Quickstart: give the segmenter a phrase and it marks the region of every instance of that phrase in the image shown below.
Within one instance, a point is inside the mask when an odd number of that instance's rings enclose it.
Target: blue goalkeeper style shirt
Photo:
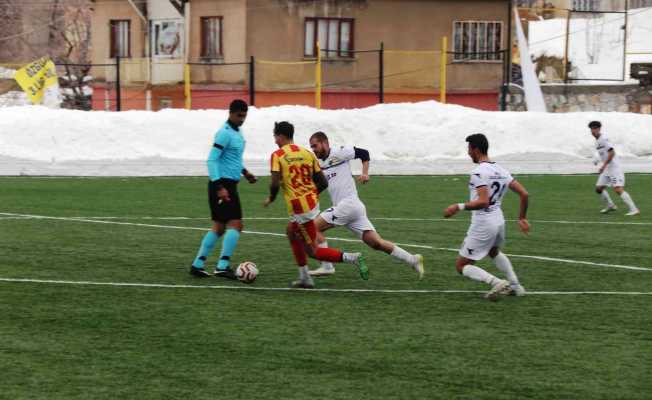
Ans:
[[[243,167],[243,156],[245,145],[245,141],[241,130],[234,129],[227,121],[216,134],[214,139],[213,146],[209,154],[207,162],[209,178],[212,182],[223,178],[239,181]]]

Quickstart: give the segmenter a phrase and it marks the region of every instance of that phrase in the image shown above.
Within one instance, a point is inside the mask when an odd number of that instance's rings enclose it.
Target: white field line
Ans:
[[[86,219],[93,220],[97,219],[110,220],[203,220],[208,221],[209,217],[162,216],[164,217],[146,216],[75,216],[66,218],[75,219]],[[633,222],[611,221],[578,221],[556,220],[528,220],[532,223],[559,224],[568,224],[572,225],[577,224],[616,225],[648,226],[652,226],[652,222]],[[469,219],[422,218],[380,217],[370,218],[370,220],[387,221],[425,222],[460,222],[469,223]],[[246,220],[268,220],[272,221],[281,220],[288,220],[288,217],[245,217]],[[13,216],[1,217],[0,215],[0,219],[21,219],[40,218],[37,216]],[[519,220],[511,219],[507,219],[508,222],[516,222]]]
[[[297,289],[282,287],[262,287],[238,285],[231,286],[221,285],[189,285],[167,284],[141,283],[113,282],[77,281],[57,280],[27,279],[21,278],[0,278],[0,282],[19,283],[29,283],[96,286],[130,287],[147,288],[182,289],[216,289],[237,290],[260,291],[303,292],[317,292],[352,293],[380,293],[403,294],[429,294],[486,293],[486,291],[464,290],[415,289],[347,289],[317,288],[308,290],[304,289]],[[598,291],[528,291],[528,295],[652,295],[652,292],[622,292],[616,291],[612,292]]]
[[[57,217],[26,214],[4,213],[0,213],[0,216],[29,217],[36,219],[59,220],[64,221],[103,224],[133,226],[157,228],[167,229],[190,230],[206,231],[206,228],[165,225],[136,223],[117,221],[108,221],[92,219],[87,219],[64,217]],[[569,264],[585,265],[612,268],[652,272],[652,268],[592,262],[541,256],[513,254],[505,254],[511,257],[555,262]],[[457,252],[459,249],[404,243],[396,243],[398,246],[442,251]],[[244,231],[242,233],[271,236],[285,237],[285,234],[268,232],[250,231]],[[345,238],[329,237],[327,240],[359,243],[361,240]]]

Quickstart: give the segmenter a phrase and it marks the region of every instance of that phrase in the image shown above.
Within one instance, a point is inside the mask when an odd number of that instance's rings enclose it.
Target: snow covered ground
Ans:
[[[627,171],[652,172],[652,116],[628,113],[601,113],[593,112],[560,114],[509,112],[489,112],[431,101],[412,104],[390,104],[352,110],[321,110],[300,106],[251,108],[244,129],[247,145],[245,156],[247,166],[258,174],[268,174],[269,156],[275,149],[271,130],[275,121],[289,120],[296,125],[296,143],[306,145],[310,135],[319,130],[327,132],[333,144],[349,144],[369,149],[372,157],[372,174],[438,174],[467,173],[472,166],[466,154],[465,136],[481,131],[490,138],[490,155],[516,173],[588,173],[596,170],[592,163],[594,141],[587,127],[589,120],[597,119],[603,121],[604,131],[613,141]],[[157,112],[135,111],[120,112],[86,112],[30,106],[0,108],[0,175],[158,176],[175,175],[206,175],[205,161],[212,144],[213,135],[228,116],[225,110],[192,111],[169,109]]]
[[[569,59],[573,67],[571,77],[581,79],[622,79],[624,50],[624,29],[625,19],[624,14],[607,13],[609,14],[579,14],[570,21]],[[628,54],[626,59],[625,76],[627,83],[634,83],[638,81],[629,79],[630,63],[652,62],[652,8],[637,8],[629,11],[627,25],[627,53],[649,53],[647,54]],[[565,49],[566,18],[530,21],[528,25],[529,46],[530,52],[535,58],[546,54],[563,60]],[[605,81],[581,81],[585,83],[605,84]]]

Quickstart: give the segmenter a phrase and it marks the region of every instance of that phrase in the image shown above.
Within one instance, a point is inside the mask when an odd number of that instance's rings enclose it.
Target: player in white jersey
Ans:
[[[613,187],[614,191],[619,194],[624,203],[628,206],[629,212],[624,215],[629,216],[633,216],[641,213],[634,203],[630,195],[624,190],[625,184],[625,176],[621,169],[619,160],[613,147],[606,136],[601,133],[601,125],[600,121],[591,121],[588,126],[593,136],[596,140],[596,149],[599,155],[602,165],[599,170],[599,176],[596,185],[596,191],[606,203],[606,208],[602,209],[600,213],[608,213],[617,209],[606,190],[607,186]]]
[[[324,132],[317,132],[310,137],[310,146],[317,157],[323,172],[328,180],[328,191],[333,205],[319,215],[315,221],[318,231],[322,232],[337,226],[344,226],[361,238],[363,242],[373,249],[382,251],[413,267],[420,279],[424,274],[423,257],[418,254],[411,254],[393,243],[383,239],[376,231],[374,227],[367,217],[365,205],[359,199],[355,182],[353,178],[349,162],[357,158],[362,161],[362,174],[358,177],[358,181],[363,184],[369,182],[369,151],[360,148],[349,146],[330,147],[328,138]],[[320,268],[309,273],[314,276],[332,275],[335,271],[333,264],[322,262]],[[327,246],[325,239],[319,246]]]
[[[475,281],[487,283],[492,287],[485,297],[493,302],[501,294],[525,295],[525,290],[521,285],[508,257],[499,250],[505,241],[505,222],[501,207],[502,199],[508,188],[520,195],[520,211],[518,224],[521,231],[527,235],[530,226],[526,218],[528,203],[528,194],[525,188],[505,169],[490,160],[488,156],[488,141],[484,134],[478,133],[467,137],[469,155],[475,164],[479,164],[471,173],[469,182],[470,194],[470,202],[449,205],[444,211],[444,217],[448,218],[463,210],[472,210],[472,221],[456,261],[456,268],[459,273]],[[492,258],[497,268],[505,274],[507,280],[502,280],[473,264],[488,255]]]

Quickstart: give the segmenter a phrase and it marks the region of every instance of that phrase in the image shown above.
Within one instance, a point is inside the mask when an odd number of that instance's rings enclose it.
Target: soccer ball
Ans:
[[[238,279],[242,282],[246,283],[250,283],[254,282],[259,272],[256,266],[256,264],[250,261],[245,261],[238,266],[236,270],[236,275]]]

